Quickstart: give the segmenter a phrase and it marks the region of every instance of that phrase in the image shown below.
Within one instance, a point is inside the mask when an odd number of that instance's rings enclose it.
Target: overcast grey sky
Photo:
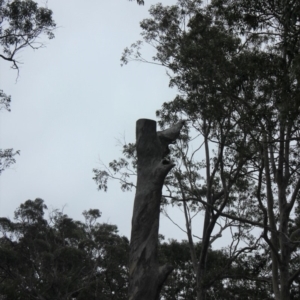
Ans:
[[[53,12],[53,16],[58,26],[53,40],[41,39],[47,47],[37,50],[25,49],[16,57],[21,61],[19,78],[6,61],[0,60],[0,87],[6,93],[12,96],[12,112],[0,111],[0,148],[13,148],[21,151],[21,155],[16,157],[18,162],[0,176],[0,217],[13,217],[13,212],[20,204],[29,199],[43,198],[49,209],[63,209],[66,214],[75,219],[82,219],[82,211],[97,207],[102,213],[100,221],[117,225],[121,234],[130,237],[131,223],[134,193],[125,193],[121,191],[117,182],[110,182],[108,192],[98,191],[94,181],[92,169],[101,167],[100,161],[107,164],[112,160],[121,156],[121,148],[116,141],[125,137],[127,142],[135,142],[135,122],[140,118],[156,119],[155,112],[164,102],[173,100],[177,92],[168,87],[169,80],[163,67],[147,64],[133,62],[124,67],[120,67],[120,58],[124,48],[141,38],[139,23],[145,18],[150,17],[148,11],[151,5],[156,4],[156,0],[147,0],[145,6],[138,6],[135,1],[119,0],[90,0],[84,3],[78,0],[48,0],[47,5]],[[167,238],[186,239],[186,234],[179,229],[165,216],[161,214],[160,231]],[[176,207],[168,207],[167,212],[183,229],[185,225],[183,213]],[[193,221],[194,235],[201,236],[203,216],[199,214]],[[212,245],[217,248],[223,246],[229,235],[225,234]],[[142,51],[148,57],[154,55],[153,49],[147,48]],[[164,5],[176,4],[176,0],[163,0]],[[34,0],[41,4],[46,1]]]
[[[43,198],[49,209],[62,208],[72,218],[79,219],[83,210],[98,207],[103,214],[100,221],[118,225],[120,233],[129,237],[134,193],[122,193],[117,183],[111,183],[107,193],[97,191],[97,187],[93,179],[92,169],[100,166],[99,161],[108,162],[120,156],[121,149],[115,140],[124,136],[127,142],[135,142],[135,121],[140,118],[156,119],[155,112],[163,102],[172,100],[177,92],[168,88],[168,79],[165,68],[139,63],[131,63],[124,67],[120,67],[120,59],[123,49],[140,38],[139,22],[149,16],[148,9],[157,1],[147,0],[145,6],[138,6],[135,1],[119,0],[91,0],[84,2],[77,0],[47,0],[48,7],[53,10],[53,16],[59,28],[55,32],[56,38],[50,41],[43,37],[46,47],[36,51],[25,49],[17,56],[22,63],[18,80],[16,71],[11,70],[8,62],[0,61],[0,77],[1,89],[12,96],[12,112],[1,111],[1,148],[13,148],[22,152],[17,158],[17,163],[9,169],[5,170],[0,178],[0,216],[13,217],[14,210],[27,199]],[[161,231],[168,238],[182,239],[186,236],[163,215],[161,221]],[[171,208],[167,211],[183,225],[184,219],[176,216],[181,212]],[[176,4],[174,0],[164,0],[163,4]]]

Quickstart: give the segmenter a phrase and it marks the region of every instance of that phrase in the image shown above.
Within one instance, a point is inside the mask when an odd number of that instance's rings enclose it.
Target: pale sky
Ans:
[[[155,111],[160,108],[163,102],[172,100],[177,92],[168,88],[168,79],[165,68],[147,64],[131,63],[124,67],[120,67],[120,59],[123,49],[140,38],[139,22],[149,16],[148,12],[149,6],[158,2],[151,0],[147,0],[145,6],[138,6],[135,1],[119,0],[89,0],[84,3],[78,0],[48,0],[47,5],[53,12],[53,17],[58,26],[53,40],[41,39],[47,47],[34,51],[28,48],[19,53],[17,57],[21,62],[19,78],[8,62],[0,60],[0,79],[1,89],[12,97],[12,112],[0,111],[1,131],[0,147],[20,150],[21,154],[14,165],[0,176],[0,217],[13,217],[14,210],[23,202],[29,199],[33,200],[38,197],[44,199],[48,208],[64,208],[64,212],[74,219],[80,219],[82,211],[97,207],[103,214],[100,221],[118,225],[120,233],[129,236],[134,193],[123,193],[116,183],[111,182],[107,194],[98,190],[93,178],[92,168],[100,167],[99,161],[106,163],[121,156],[121,150],[116,140],[125,136],[127,142],[135,142],[135,121],[140,118],[156,119]],[[161,231],[166,237],[181,239],[186,237],[170,221],[162,216],[161,223]],[[177,1],[165,0],[163,4],[175,4]]]
[[[0,111],[0,148],[13,148],[21,151],[21,155],[16,157],[18,162],[0,176],[0,217],[13,217],[13,212],[20,204],[29,199],[43,198],[49,210],[59,208],[75,220],[82,219],[82,211],[97,207],[103,214],[99,221],[117,225],[121,234],[130,237],[131,223],[134,193],[125,193],[121,191],[117,182],[110,182],[107,193],[98,190],[93,178],[92,168],[101,168],[100,161],[107,163],[121,156],[121,149],[116,140],[125,138],[127,142],[135,142],[135,123],[140,118],[156,119],[155,112],[166,101],[171,101],[177,93],[168,87],[169,80],[163,67],[133,62],[124,67],[120,67],[120,58],[124,48],[141,38],[140,21],[149,16],[148,11],[151,5],[156,4],[156,0],[147,0],[145,6],[138,6],[135,1],[119,0],[90,0],[84,3],[78,0],[47,0],[48,7],[53,10],[53,17],[58,26],[53,40],[41,39],[47,47],[37,50],[25,49],[16,57],[22,62],[18,79],[16,71],[11,69],[8,62],[0,60],[0,87],[7,94],[12,96],[12,112]],[[167,238],[186,239],[186,235],[162,215],[159,231]],[[182,212],[177,208],[168,207],[168,213],[183,229],[185,222]],[[202,218],[200,214],[195,220],[193,227],[195,235],[202,236]],[[151,57],[155,53],[149,48],[142,52]],[[164,5],[176,4],[176,0],[163,0]],[[222,240],[218,240],[214,246],[222,246]]]

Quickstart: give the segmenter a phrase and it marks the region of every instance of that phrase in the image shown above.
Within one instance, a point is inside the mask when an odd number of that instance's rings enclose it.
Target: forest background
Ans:
[[[299,191],[300,187],[299,170],[299,76],[300,72],[299,55],[300,9],[297,1],[275,1],[266,3],[261,1],[212,1],[211,5],[186,0],[178,2],[178,6],[166,7],[159,4],[150,8],[151,18],[142,21],[142,39],[154,48],[156,54],[148,59],[144,57],[143,42],[138,41],[123,51],[122,64],[134,61],[162,66],[168,71],[170,86],[176,87],[178,94],[173,101],[164,103],[161,110],[156,111],[162,128],[186,118],[185,128],[178,143],[172,147],[171,158],[178,163],[166,180],[161,209],[164,216],[186,234],[192,273],[192,290],[198,300],[217,297],[221,290],[227,290],[229,296],[238,295],[239,286],[247,287],[247,293],[242,298],[252,299],[254,291],[256,299],[296,299],[299,295]],[[60,222],[67,220],[67,216],[54,210],[50,225],[42,219],[43,201],[38,199],[34,202],[28,201],[15,212],[17,223],[12,223],[6,218],[2,219],[4,250],[10,249],[6,261],[10,267],[11,250],[28,240],[27,235],[38,225],[44,224],[51,234],[46,249],[61,233]],[[123,158],[94,169],[94,178],[100,190],[107,190],[109,179],[117,179],[124,191],[134,189],[134,181],[136,161],[135,146],[124,139],[118,142],[123,146]],[[53,257],[54,264],[65,250],[74,247],[72,237],[65,238],[64,234],[58,240],[62,247]],[[221,240],[226,243],[216,257],[223,257],[222,262],[215,266],[210,258],[213,248]],[[86,223],[76,223],[80,230],[89,231],[87,223],[100,215],[99,211],[84,212]],[[165,297],[188,298],[187,286],[175,291],[168,287],[169,281],[165,288],[173,293]],[[182,215],[183,226],[170,215],[169,208],[175,206]],[[41,279],[44,261],[33,274],[34,279]],[[180,282],[185,273],[178,265],[171,278],[178,274]],[[98,256],[92,250],[90,259],[104,259],[106,251]],[[76,241],[75,250],[87,251],[86,246]],[[104,273],[100,266],[92,272],[96,278]],[[193,223],[194,218],[200,220],[201,225]],[[5,273],[11,269],[4,266]],[[66,267],[74,269],[72,263]],[[43,279],[40,283],[49,282]],[[25,289],[30,285],[26,282]]]

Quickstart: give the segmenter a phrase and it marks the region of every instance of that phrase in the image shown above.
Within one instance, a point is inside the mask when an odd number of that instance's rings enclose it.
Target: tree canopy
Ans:
[[[83,299],[127,299],[129,242],[126,237],[119,235],[117,227],[111,224],[100,223],[101,213],[98,209],[90,209],[83,212],[83,221],[74,220],[62,211],[56,210],[48,211],[46,204],[41,198],[33,200],[27,200],[16,209],[14,220],[0,217],[0,299],[12,300],[19,299],[25,300],[44,299],[78,300]],[[241,299],[269,299],[269,282],[259,282],[254,284],[246,278],[253,273],[264,273],[268,262],[262,257],[243,256],[223,274],[224,266],[229,263],[230,259],[226,251],[220,250],[214,251],[210,248],[208,252],[208,269],[222,277],[226,276],[230,278],[226,283],[216,280],[211,284],[207,299],[232,299],[233,295],[237,296]],[[158,251],[160,264],[168,262],[173,264],[174,270],[161,291],[161,299],[194,299],[196,295],[196,278],[193,272],[193,265],[190,255],[189,241],[164,240],[160,235]],[[195,250],[198,255],[201,251],[201,243],[195,243]]]
[[[83,212],[84,222],[74,220],[62,212],[57,210],[51,211],[46,219],[45,215],[46,205],[42,199],[25,201],[15,212],[15,222],[5,218],[0,218],[0,297],[10,300],[19,299],[126,299],[127,293],[127,267],[128,239],[118,235],[117,226],[104,223],[98,223],[98,218],[102,215],[98,209],[92,209]]]
[[[241,256],[250,254],[257,259],[264,256],[269,262],[264,274],[253,273],[249,278],[254,282],[268,282],[271,288],[269,296],[277,300],[296,299],[299,294],[299,199],[300,181],[299,177],[300,67],[300,5],[298,1],[281,0],[277,1],[217,0],[205,5],[200,1],[179,0],[177,5],[169,6],[158,4],[150,8],[150,18],[141,21],[143,41],[136,42],[130,47],[125,49],[121,60],[124,65],[133,60],[164,66],[170,78],[170,86],[178,89],[178,96],[172,101],[164,103],[157,113],[162,129],[184,118],[189,123],[179,142],[174,145],[170,158],[178,164],[166,181],[161,210],[167,205],[175,205],[182,208],[196,283],[197,299],[207,299],[212,282],[219,277],[209,271],[209,247],[226,232],[231,232],[231,239],[225,248],[230,258],[228,266],[235,265]],[[108,179],[119,177],[123,189],[131,189],[134,185],[129,176],[135,172],[136,160],[133,144],[124,145],[123,158],[111,162],[106,170],[93,170],[99,189],[107,188]],[[203,212],[204,216],[202,233],[192,226],[192,220]],[[143,57],[142,50],[143,44],[150,44],[156,52],[153,58]],[[203,244],[199,254],[195,249],[195,236],[199,236]]]

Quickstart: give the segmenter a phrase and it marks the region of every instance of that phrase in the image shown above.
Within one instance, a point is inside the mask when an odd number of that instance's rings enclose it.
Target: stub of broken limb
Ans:
[[[165,160],[167,156],[168,156],[170,152],[169,145],[175,143],[180,134],[180,132],[186,121],[184,120],[182,120],[175,124],[171,127],[165,130],[157,132],[157,135],[160,141],[162,148],[162,158]]]

